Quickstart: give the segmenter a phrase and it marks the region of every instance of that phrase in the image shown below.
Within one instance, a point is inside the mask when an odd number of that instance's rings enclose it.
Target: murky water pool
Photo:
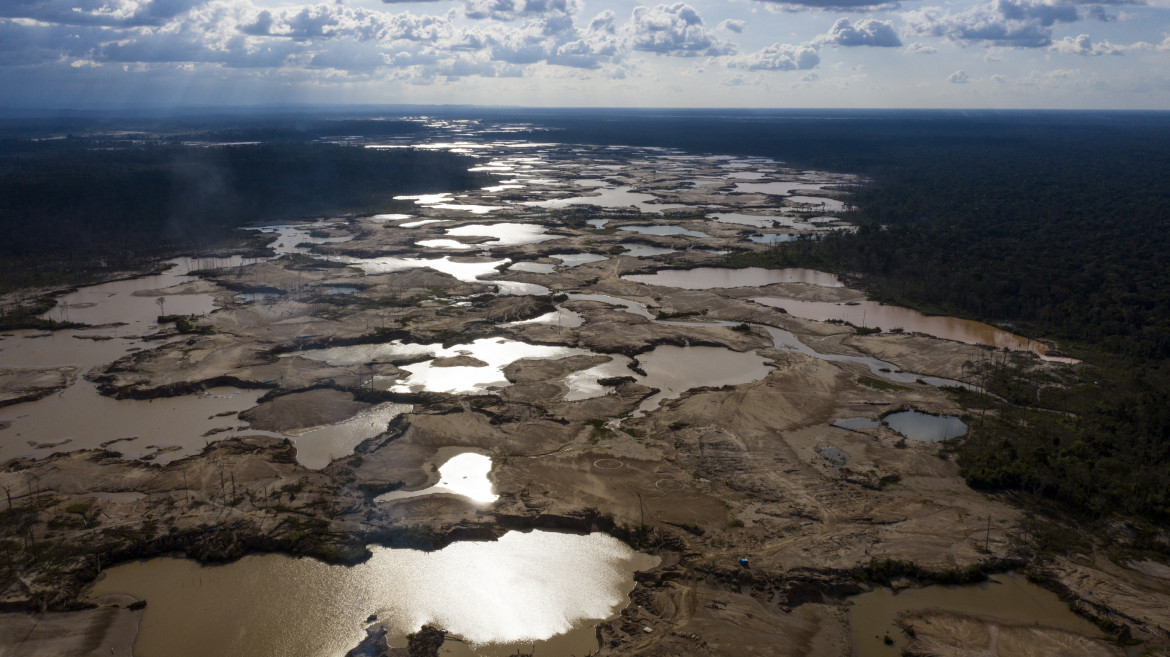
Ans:
[[[93,589],[94,597],[116,592],[147,600],[134,650],[141,657],[206,657],[210,655],[247,655],[251,657],[341,657],[365,637],[366,619],[372,615],[399,641],[429,622],[473,643],[476,654],[515,653],[515,644],[536,642],[539,654],[584,655],[597,649],[592,623],[612,616],[628,603],[633,571],[652,567],[658,559],[635,552],[607,534],[575,535],[533,530],[529,533],[511,532],[493,542],[460,542],[434,552],[374,547],[369,561],[352,567],[326,565],[316,560],[278,555],[250,556],[228,565],[204,567],[190,560],[163,558],[111,567]]]
[[[638,362],[647,375],[636,377],[642,385],[658,388],[659,392],[647,398],[639,407],[639,414],[649,412],[659,407],[663,401],[680,397],[685,391],[699,387],[715,387],[753,382],[764,378],[773,368],[766,364],[767,359],[754,352],[736,352],[729,349],[716,347],[680,347],[665,345],[637,357]]]
[[[118,400],[100,395],[95,384],[81,380],[58,394],[36,401],[0,408],[0,421],[11,422],[11,427],[0,432],[0,462],[17,457],[43,458],[54,452],[101,448],[103,443],[128,458],[138,458],[154,454],[154,462],[165,463],[199,452],[209,441],[240,434],[235,429],[243,424],[234,414],[252,407],[264,391],[214,387],[203,394],[150,400]]]
[[[338,423],[310,429],[303,432],[288,435],[297,449],[297,461],[310,469],[320,469],[337,459],[350,455],[358,445],[364,441],[377,436],[387,431],[388,425],[395,417],[412,411],[413,407],[409,405],[386,403],[382,403],[359,413],[353,417]]]
[[[623,243],[618,244],[626,250],[622,255],[637,257],[653,257],[677,252],[673,249],[635,243]]]
[[[685,205],[664,203],[652,203],[659,198],[648,193],[633,192],[631,187],[625,186],[614,188],[597,188],[595,194],[542,201],[527,201],[526,205],[536,206],[546,208],[564,208],[573,205],[592,205],[613,208],[637,207],[643,213],[658,213],[666,210],[690,207]]]
[[[705,233],[687,229],[678,226],[664,225],[633,225],[629,226],[621,226],[620,230],[642,234],[660,236],[684,236],[704,238],[710,236]]]
[[[1093,636],[1101,635],[1088,621],[1076,615],[1053,593],[1027,581],[1024,576],[1016,574],[993,575],[990,581],[979,585],[955,587],[933,586],[894,593],[889,588],[882,588],[850,598],[849,621],[853,654],[857,657],[899,657],[908,639],[894,621],[900,613],[918,610],[945,611],[991,618],[1014,625],[1033,624],[1067,630]],[[893,642],[887,644],[884,639],[888,635]]]
[[[804,283],[826,287],[843,287],[836,275],[809,269],[766,269],[757,267],[738,269],[705,267],[687,270],[663,270],[650,274],[622,275],[623,279],[656,286],[674,287],[684,289],[706,289],[748,287],[758,287],[781,283]]]
[[[912,309],[896,306],[885,305],[869,300],[864,300],[842,303],[803,301],[779,297],[754,297],[753,301],[768,306],[782,308],[793,316],[819,321],[842,320],[861,327],[876,327],[886,331],[901,329],[908,332],[916,332],[969,344],[985,345],[1017,351],[1029,351],[1042,355],[1048,350],[1045,345],[980,322],[939,315],[924,315]]]
[[[961,436],[967,433],[967,426],[959,418],[951,416],[929,414],[914,410],[910,410],[891,414],[883,417],[883,423],[907,438],[914,440],[928,442],[936,442]]]
[[[469,343],[444,348],[441,344],[414,344],[397,341],[383,344],[337,347],[299,352],[294,354],[340,366],[358,365],[381,360],[427,356],[429,360],[399,366],[410,374],[402,380],[386,377],[374,377],[374,387],[400,392],[433,392],[466,393],[483,392],[489,388],[510,385],[502,370],[510,364],[523,359],[543,359],[554,360],[576,355],[592,355],[588,350],[557,346],[538,345],[502,338],[482,338]],[[475,365],[436,363],[435,359],[456,359],[462,357],[475,359]]]

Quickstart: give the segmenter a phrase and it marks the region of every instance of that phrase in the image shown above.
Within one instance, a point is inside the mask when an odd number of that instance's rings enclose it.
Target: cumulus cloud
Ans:
[[[927,55],[936,54],[938,50],[933,47],[920,43],[911,43],[907,48],[907,51],[914,54],[920,54]]]
[[[680,2],[669,5],[661,4],[652,8],[643,6],[636,7],[627,26],[632,49],[676,56],[716,56],[734,53],[734,46],[728,42],[714,38],[707,30],[699,13],[688,4]]]
[[[972,44],[1028,48],[1049,47],[1052,42],[1052,25],[1079,20],[1076,7],[1070,4],[1053,4],[1028,0],[994,0],[987,4],[974,7],[968,11],[957,13],[944,13],[937,8],[927,8],[906,14],[909,27],[916,35],[944,37],[965,45]]]
[[[762,3],[770,10],[784,12],[790,12],[814,10],[826,10],[852,12],[887,10],[894,10],[900,8],[900,3],[896,1],[880,0],[755,0]]]
[[[847,18],[841,18],[836,21],[827,34],[817,37],[813,42],[824,45],[833,45],[849,47],[860,46],[893,47],[900,47],[902,43],[894,29],[892,22],[869,19],[863,19],[854,24]]]
[[[734,19],[726,19],[717,25],[718,29],[729,31],[739,34],[739,33],[743,33],[747,25],[746,21]]]
[[[1086,56],[1115,55],[1123,55],[1123,48],[1115,45],[1108,41],[1093,43],[1088,34],[1082,34],[1075,37],[1066,37],[1053,43],[1052,49],[1062,53]]]
[[[205,4],[208,0],[4,0],[0,5],[0,18],[25,18],[45,22],[73,25],[139,26],[157,26],[200,5]]]
[[[818,65],[820,61],[818,52],[815,45],[810,43],[796,45],[775,43],[759,51],[731,58],[728,64],[730,67],[751,70],[763,70],[782,71],[812,69]]]
[[[550,15],[572,16],[578,13],[582,7],[581,0],[466,0],[463,11],[465,16],[474,19],[491,19],[501,21],[514,21],[519,19],[534,18]]]
[[[947,77],[947,82],[954,84],[967,84],[970,80],[968,74],[962,70],[958,70]]]

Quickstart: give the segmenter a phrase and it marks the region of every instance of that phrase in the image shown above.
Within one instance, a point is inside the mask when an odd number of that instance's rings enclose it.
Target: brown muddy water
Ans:
[[[797,317],[819,321],[840,320],[862,327],[875,327],[887,331],[899,329],[909,332],[917,332],[940,338],[971,344],[983,345],[1015,351],[1029,351],[1044,357],[1047,351],[1046,345],[980,322],[939,315],[925,315],[909,308],[881,304],[870,300],[842,303],[803,301],[780,297],[757,297],[752,300],[763,305],[780,308]],[[1068,359],[1050,358],[1054,360],[1072,361]]]
[[[162,558],[112,567],[94,587],[92,598],[119,592],[148,601],[133,650],[138,657],[205,657],[209,655],[247,655],[251,657],[341,657],[365,637],[366,619],[374,614],[400,646],[405,635],[428,623],[436,625],[471,643],[472,655],[507,655],[535,644],[537,654],[584,655],[597,649],[593,623],[613,616],[627,604],[635,571],[653,567],[659,559],[635,552],[616,539],[604,534],[576,535],[534,530],[528,533],[511,532],[493,542],[459,542],[434,552],[372,547],[369,561],[352,567],[326,565],[316,560],[278,555],[250,556],[232,564],[205,567],[188,560]]]
[[[166,463],[199,451],[209,442],[240,434],[235,430],[241,423],[234,415],[253,406],[264,391],[229,388],[211,388],[203,394],[152,400],[120,400],[100,395],[95,384],[82,379],[62,392],[34,402],[19,404],[0,409],[0,421],[8,421],[12,425],[0,432],[0,462],[19,457],[43,458],[53,453],[99,448],[105,445],[129,458],[151,457],[155,462]]]
[[[849,622],[854,657],[898,657],[909,640],[895,621],[900,614],[922,610],[945,611],[988,618],[1013,625],[1027,624],[1067,630],[1090,636],[1100,636],[1099,631],[1086,620],[1076,615],[1053,593],[1027,581],[1024,576],[1016,574],[993,575],[989,581],[978,585],[957,587],[932,586],[918,589],[911,589],[895,594],[889,588],[882,588],[850,598]],[[887,635],[894,641],[888,644],[883,640]]]
[[[645,399],[635,415],[640,415],[658,408],[665,401],[679,397],[688,390],[700,387],[716,387],[746,383],[761,380],[774,369],[768,364],[768,359],[754,352],[736,352],[722,347],[680,347],[665,345],[637,357],[640,366],[648,375],[638,377],[638,382],[643,385],[659,389],[659,392]]]
[[[705,289],[747,287],[757,287],[782,283],[803,283],[827,287],[844,287],[836,275],[809,269],[792,268],[784,269],[767,269],[754,267],[741,269],[703,267],[686,270],[661,270],[651,274],[634,274],[622,276],[623,279],[655,286],[673,287],[683,289]]]

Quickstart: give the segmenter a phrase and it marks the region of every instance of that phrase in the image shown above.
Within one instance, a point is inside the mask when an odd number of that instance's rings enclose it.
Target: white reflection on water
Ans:
[[[451,201],[451,193],[444,193],[417,195],[409,195],[395,196],[393,200],[412,200],[419,205],[430,205],[438,203],[442,203]]]
[[[199,657],[211,655],[247,655],[251,657],[339,657],[363,639],[364,620],[374,613],[396,639],[426,624],[436,625],[475,644],[541,641],[611,616],[627,603],[634,570],[652,567],[658,559],[636,553],[616,539],[603,534],[579,535],[537,531],[528,533],[510,532],[496,541],[456,543],[435,552],[371,547],[372,558],[354,567],[330,566],[311,559],[276,555],[250,556],[225,566],[201,567],[193,561],[165,558],[126,564],[108,570],[91,595],[126,593],[148,601],[134,649],[136,654]],[[585,633],[583,644],[570,647],[578,655],[597,649],[593,633]]]
[[[503,206],[496,206],[468,204],[444,203],[441,203],[430,206],[439,209],[453,210],[469,212],[473,214],[486,214],[499,209],[503,209]]]
[[[507,259],[486,261],[480,260],[467,262],[463,261],[453,261],[449,255],[442,258],[409,258],[391,257],[368,259],[339,258],[340,261],[353,264],[368,274],[380,274],[419,268],[430,268],[447,274],[461,281],[468,282],[477,282],[477,277],[494,273],[497,266],[509,263]]]
[[[547,234],[545,227],[537,224],[513,223],[498,223],[486,225],[480,224],[465,225],[446,230],[447,235],[455,237],[492,237],[496,240],[484,246],[513,246],[537,243],[550,240],[560,239],[560,236]]]
[[[397,227],[406,228],[413,228],[436,223],[440,223],[452,221],[448,219],[423,219],[425,220],[420,220],[398,224]],[[410,215],[401,215],[405,218]]]
[[[478,366],[436,366],[432,360],[400,366],[411,375],[404,381],[390,380],[386,377],[375,377],[375,384],[397,392],[439,392],[462,393],[481,392],[490,387],[510,385],[502,370],[509,365],[521,359],[540,359],[553,360],[575,355],[590,355],[590,351],[568,347],[537,345],[501,338],[482,338],[469,343],[445,348],[440,344],[425,345],[394,342],[384,344],[348,346],[298,352],[301,356],[339,366],[356,365],[383,359],[429,356],[433,358],[450,358],[469,356],[485,364]]]
[[[409,405],[383,403],[362,412],[340,423],[315,428],[289,436],[296,446],[298,462],[311,469],[323,468],[335,459],[349,455],[360,443],[383,433],[387,430],[389,422],[398,415],[411,412],[414,408]]]
[[[512,322],[501,324],[501,326],[520,326],[533,324],[546,325],[552,325],[567,328],[576,328],[583,325],[584,319],[580,314],[570,310],[558,307],[558,309],[531,319]]]
[[[416,242],[417,245],[427,248],[438,249],[467,250],[473,248],[474,245],[467,244],[451,239],[431,239]]]
[[[651,194],[633,192],[631,187],[623,187],[598,189],[596,195],[581,196],[543,201],[527,201],[526,205],[537,206],[547,208],[563,208],[572,205],[592,205],[604,207],[620,208],[634,206],[644,213],[657,213],[664,210],[690,207],[686,205],[663,203],[651,203],[659,198]]]
[[[498,500],[498,495],[494,494],[492,485],[488,477],[492,467],[491,457],[476,453],[464,453],[453,457],[439,467],[440,481],[432,487],[416,491],[394,491],[378,496],[375,502],[387,502],[435,494],[452,494],[466,497],[479,504],[487,504]]]

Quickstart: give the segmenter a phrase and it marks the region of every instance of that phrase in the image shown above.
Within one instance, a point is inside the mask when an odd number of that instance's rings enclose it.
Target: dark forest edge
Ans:
[[[980,394],[954,392],[972,420],[970,433],[953,447],[964,478],[974,488],[1011,495],[1026,507],[1067,524],[1096,527],[1114,543],[1114,554],[1170,557],[1165,528],[1170,519],[1170,114],[1066,112],[811,112],[669,113],[659,116],[615,112],[591,122],[549,119],[560,140],[650,145],[725,154],[772,157],[789,165],[861,174],[871,182],[853,191],[855,233],[781,244],[761,254],[731,254],[731,266],[806,267],[859,277],[870,298],[918,309],[991,322],[1031,337],[1058,341],[1060,349],[1086,361],[1053,375],[1029,356],[1001,354],[974,368]],[[1064,539],[1077,533],[1052,531],[1052,544],[1069,550],[1086,548]]]
[[[101,135],[42,141],[26,138],[0,138],[0,283],[0,292],[38,286],[86,284],[111,273],[144,269],[164,256],[199,254],[227,248],[241,253],[262,250],[254,234],[236,229],[251,224],[408,209],[411,203],[392,199],[397,195],[460,190],[492,183],[490,177],[466,171],[473,163],[469,158],[444,152],[407,149],[377,150],[289,137],[269,143],[211,147],[182,144],[189,135],[127,143],[124,138],[110,143]],[[214,139],[272,137],[274,130],[244,133],[226,130],[208,135]]]
[[[872,182],[853,191],[855,233],[783,244],[763,254],[731,256],[732,265],[803,266],[860,276],[870,297],[919,309],[998,323],[1030,337],[1049,339],[1086,363],[1053,376],[1025,357],[999,356],[982,365],[979,394],[955,393],[970,415],[972,431],[953,448],[965,477],[974,488],[1006,492],[1045,514],[1100,526],[1119,516],[1134,522],[1121,538],[1132,551],[1170,554],[1163,539],[1150,539],[1149,522],[1163,528],[1170,519],[1170,113],[757,112],[472,110],[451,109],[449,117],[531,121],[533,130],[506,136],[558,142],[670,147],[701,153],[772,157],[795,166],[861,174]],[[339,209],[391,212],[390,190],[445,191],[474,184],[459,157],[424,152],[437,160],[421,181],[394,164],[394,154],[314,142],[329,134],[409,134],[416,128],[407,122],[379,121],[256,121],[240,127],[222,119],[200,139],[269,142],[261,146],[193,150],[178,143],[196,133],[198,118],[186,126],[168,124],[173,141],[148,151],[154,163],[136,164],[137,149],[121,155],[126,163],[99,173],[126,190],[137,165],[165,199],[194,199],[180,208],[197,216],[236,217],[215,225],[228,234],[240,222],[319,216]],[[207,159],[229,156],[232,182],[247,187],[226,213],[197,185],[178,195],[159,180],[199,180]],[[8,133],[3,143],[0,181],[13,183],[13,164],[57,156],[64,167],[70,143],[32,141]],[[0,243],[9,274],[42,261],[55,236],[6,233]],[[288,193],[306,181],[306,155],[341,158],[329,181],[342,178],[343,188],[309,187],[337,192],[318,199]],[[91,188],[110,151],[74,163],[84,173],[70,192],[101,202]],[[288,175],[269,167],[258,180],[248,170],[274,153],[287,155]],[[16,198],[0,190],[2,221],[36,223],[12,214]],[[180,232],[155,243],[185,248],[199,245],[198,237]],[[172,217],[175,207],[154,200],[137,217]],[[46,278],[88,271],[67,266],[40,270]],[[386,178],[376,178],[364,158],[378,158]],[[42,194],[65,182],[42,175]],[[335,173],[353,166],[363,174],[352,180]],[[162,153],[196,158],[169,164]],[[81,121],[78,129],[99,130],[109,126]],[[56,261],[84,258],[85,253],[65,252]],[[132,198],[118,197],[119,208],[133,207]],[[49,130],[32,121],[20,130]],[[164,226],[146,225],[156,236]],[[122,249],[104,260],[114,264]]]

